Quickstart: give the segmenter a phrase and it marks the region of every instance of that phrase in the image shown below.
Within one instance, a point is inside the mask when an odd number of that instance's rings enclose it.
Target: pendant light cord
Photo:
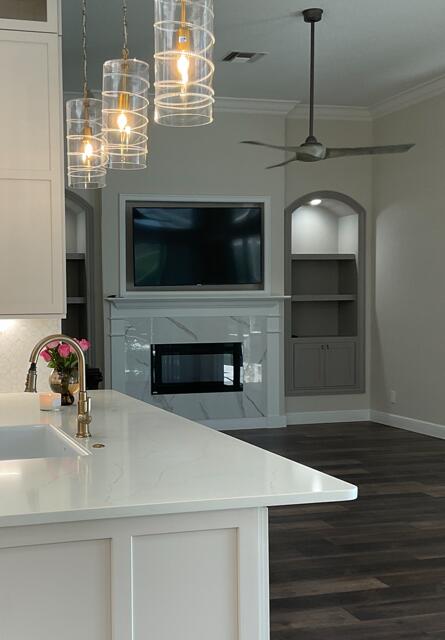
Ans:
[[[123,45],[122,54],[124,59],[128,59],[129,54],[128,47],[128,30],[127,7],[127,0],[122,0],[123,23]]]
[[[83,96],[85,101],[88,97],[88,91],[87,70],[88,72],[87,63],[87,8],[86,6],[87,0],[82,0],[82,46],[83,68]]]

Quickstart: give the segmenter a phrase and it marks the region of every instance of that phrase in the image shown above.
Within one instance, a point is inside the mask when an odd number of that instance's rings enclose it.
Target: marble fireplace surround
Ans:
[[[108,298],[109,337],[111,348],[111,387],[151,404],[218,429],[272,427],[285,426],[283,371],[283,296],[260,294],[203,295],[169,296]],[[241,342],[243,346],[244,374],[243,392],[151,395],[150,344],[210,343],[211,342]]]

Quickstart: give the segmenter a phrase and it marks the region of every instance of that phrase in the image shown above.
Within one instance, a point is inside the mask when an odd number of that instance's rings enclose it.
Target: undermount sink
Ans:
[[[67,457],[75,457],[85,455],[89,455],[88,451],[79,445],[68,436],[59,430],[47,424],[34,424],[36,425],[13,426],[0,427],[0,461],[42,458]]]

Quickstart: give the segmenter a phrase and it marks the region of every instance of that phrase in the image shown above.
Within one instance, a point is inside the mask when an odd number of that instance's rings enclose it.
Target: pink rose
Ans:
[[[66,358],[70,355],[70,348],[68,344],[61,343],[58,347],[58,352],[61,357]]]
[[[59,341],[55,341],[48,343],[47,348],[48,349],[53,349],[58,347],[59,343]]]
[[[79,345],[84,352],[88,350],[90,346],[90,342],[86,339],[82,339],[78,341],[79,343]]]
[[[42,350],[40,354],[43,359],[46,361],[44,362],[49,362],[51,359],[51,354],[45,349],[43,350]]]

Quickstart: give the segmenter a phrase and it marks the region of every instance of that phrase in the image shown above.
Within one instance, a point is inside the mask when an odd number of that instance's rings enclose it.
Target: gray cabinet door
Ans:
[[[293,389],[315,389],[324,387],[324,365],[325,343],[310,343],[294,344],[292,357],[293,373]]]
[[[355,341],[343,341],[339,342],[331,342],[326,344],[325,353],[325,383],[326,387],[348,387],[356,385],[356,345]]]

